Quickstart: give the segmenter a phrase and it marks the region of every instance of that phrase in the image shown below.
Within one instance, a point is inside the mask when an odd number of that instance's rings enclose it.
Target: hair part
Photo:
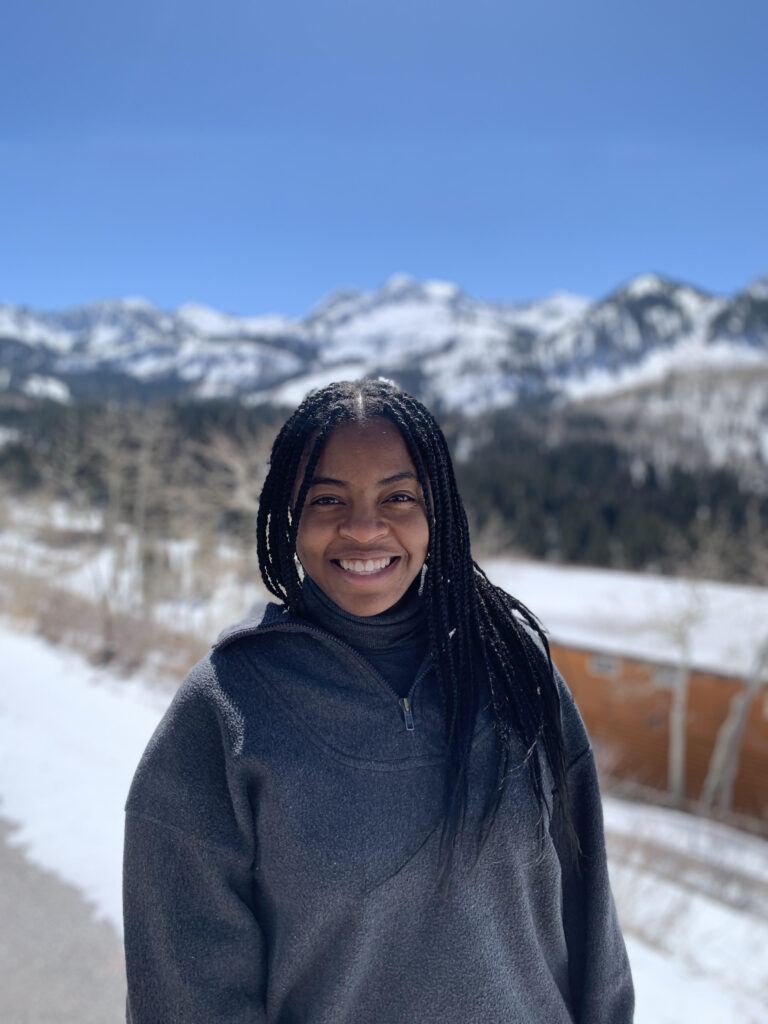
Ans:
[[[545,768],[561,801],[573,853],[577,853],[578,843],[570,812],[560,716],[559,694],[546,636],[533,614],[520,602],[492,583],[472,559],[467,518],[457,487],[449,448],[437,421],[423,404],[385,379],[335,383],[308,395],[284,425],[274,443],[258,510],[257,552],[265,587],[293,611],[301,614],[301,580],[296,557],[296,536],[306,496],[325,443],[336,426],[382,417],[397,426],[416,468],[425,503],[430,532],[423,600],[427,602],[430,648],[446,707],[447,756],[441,850],[444,880],[466,823],[468,769],[481,692],[482,677],[487,678],[498,742],[497,784],[488,798],[478,839],[480,847],[491,830],[510,768],[520,766],[519,743],[524,747],[523,763],[540,808],[539,831],[542,839],[546,805]]]

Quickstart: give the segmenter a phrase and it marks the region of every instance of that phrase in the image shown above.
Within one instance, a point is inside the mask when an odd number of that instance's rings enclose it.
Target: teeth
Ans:
[[[392,556],[387,558],[369,559],[364,561],[360,559],[350,560],[339,559],[339,564],[346,571],[358,573],[373,573],[381,570],[387,567],[393,560]]]

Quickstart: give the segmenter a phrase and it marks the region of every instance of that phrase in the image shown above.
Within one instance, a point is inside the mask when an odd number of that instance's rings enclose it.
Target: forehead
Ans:
[[[362,468],[369,467],[378,475],[387,476],[383,469],[390,469],[394,472],[410,471],[415,473],[415,467],[402,436],[396,426],[386,418],[374,418],[360,423],[344,423],[333,429],[321,453],[317,469],[318,474],[346,479],[352,469],[358,476]]]

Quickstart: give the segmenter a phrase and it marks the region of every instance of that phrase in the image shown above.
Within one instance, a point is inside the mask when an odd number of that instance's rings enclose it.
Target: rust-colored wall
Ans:
[[[672,667],[567,647],[553,642],[553,657],[573,693],[593,742],[601,769],[611,775],[662,790],[667,790],[669,719],[674,671]],[[699,799],[718,730],[726,717],[732,697],[743,690],[742,680],[695,671],[689,677],[686,758],[686,790],[688,798]],[[768,821],[768,694],[764,688],[751,707],[742,744],[740,766],[734,789],[733,809]]]

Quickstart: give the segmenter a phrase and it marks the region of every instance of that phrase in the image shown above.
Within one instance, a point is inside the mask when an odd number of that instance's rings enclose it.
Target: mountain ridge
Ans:
[[[644,273],[624,282],[596,302],[561,291],[537,302],[486,302],[470,296],[454,283],[396,274],[375,291],[343,289],[328,295],[300,320],[276,315],[240,317],[190,302],[170,313],[141,298],[110,300],[56,312],[37,313],[23,307],[0,305],[0,393],[70,402],[90,400],[225,399],[248,403],[296,404],[308,390],[335,379],[371,375],[391,377],[439,410],[475,415],[529,403],[557,408],[584,407],[625,425],[630,419],[666,431],[668,444],[684,438],[685,450],[707,450],[716,463],[734,458],[754,466],[768,466],[768,276],[759,277],[731,296],[719,296],[658,274]],[[692,445],[691,432],[701,434],[700,444]]]

